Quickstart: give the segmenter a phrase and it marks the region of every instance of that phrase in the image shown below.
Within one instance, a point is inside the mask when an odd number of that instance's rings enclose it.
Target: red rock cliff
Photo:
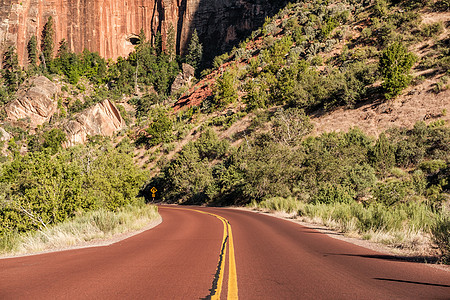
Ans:
[[[149,38],[153,38],[157,31],[161,32],[164,40],[171,23],[175,30],[178,53],[183,52],[186,48],[194,28],[198,31],[206,52],[216,52],[222,50],[227,44],[248,33],[256,26],[260,26],[265,17],[276,9],[274,2],[283,1],[256,0],[15,0],[0,0],[0,50],[2,54],[7,45],[16,44],[21,64],[27,63],[26,45],[31,35],[36,35],[39,46],[42,29],[49,16],[53,16],[55,23],[55,52],[59,42],[65,37],[71,50],[75,52],[80,52],[84,49],[97,52],[103,57],[115,59],[120,56],[126,56],[134,48],[129,39],[137,36],[142,28]]]

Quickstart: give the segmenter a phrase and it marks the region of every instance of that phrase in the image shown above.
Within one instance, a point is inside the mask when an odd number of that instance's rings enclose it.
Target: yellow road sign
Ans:
[[[155,194],[157,191],[158,190],[154,187],[153,186],[151,190],[150,190],[152,193],[152,197],[155,198]]]

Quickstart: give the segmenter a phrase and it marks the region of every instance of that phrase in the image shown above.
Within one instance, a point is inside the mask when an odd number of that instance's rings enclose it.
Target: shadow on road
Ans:
[[[429,283],[421,282],[412,281],[402,280],[395,279],[381,278],[372,278],[376,280],[387,281],[397,282],[406,283],[415,284],[431,286],[446,287],[450,287],[450,285],[440,284]]]
[[[341,256],[360,257],[365,258],[378,259],[394,261],[405,262],[426,263],[435,263],[439,261],[438,257],[432,256],[397,256],[393,255],[375,254],[343,254],[331,253],[327,253],[323,255],[325,256],[329,256],[327,255],[333,256],[333,255],[337,256]]]

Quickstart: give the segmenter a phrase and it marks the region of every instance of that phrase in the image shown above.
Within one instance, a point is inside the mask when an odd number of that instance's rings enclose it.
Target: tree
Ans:
[[[139,36],[139,40],[138,45],[141,45],[145,43],[147,39],[144,31],[142,27],[140,30]]]
[[[171,23],[168,30],[166,46],[166,52],[169,57],[169,61],[173,61],[175,59],[176,49],[176,39],[174,27]]]
[[[68,54],[69,52],[67,41],[64,39],[62,39],[59,44],[59,48],[57,54],[58,57],[62,57]]]
[[[286,110],[280,110],[276,112],[273,118],[273,128],[272,133],[274,140],[282,144],[287,145],[294,146],[298,144],[303,138],[303,137],[311,132],[314,126],[311,124],[308,116],[306,116],[303,110],[298,108],[290,108]]]
[[[222,77],[218,79],[215,87],[216,92],[215,94],[214,101],[217,107],[225,106],[225,105],[233,102],[238,98],[237,92],[234,86],[234,76],[229,72],[225,72]]]
[[[28,42],[27,47],[28,57],[28,61],[31,66],[31,68],[35,68],[37,65],[37,40],[35,35],[33,35]]]
[[[3,61],[2,65],[3,71],[3,76],[6,82],[8,90],[11,92],[16,91],[18,87],[23,81],[22,71],[19,65],[18,60],[16,49],[14,46],[10,46],[3,56]]]
[[[44,26],[44,28],[42,32],[42,39],[41,46],[42,54],[41,59],[43,60],[44,68],[47,68],[47,64],[48,64],[52,61],[53,57],[54,41],[54,34],[55,36],[54,28],[54,24],[52,16],[50,16],[47,22]]]
[[[402,90],[408,86],[412,79],[409,73],[417,58],[413,54],[408,52],[405,46],[401,43],[395,42],[384,50],[380,58],[379,65],[379,69],[383,79],[382,86],[385,92],[385,97],[388,99],[392,98],[400,94]]]
[[[190,43],[188,47],[188,52],[186,56],[186,63],[190,64],[192,66],[196,69],[198,68],[202,59],[203,51],[203,47],[199,40],[197,30],[194,30],[194,31],[192,35]]]
[[[154,47],[158,56],[163,52],[162,49],[162,37],[161,32],[158,31],[156,34],[154,43]]]
[[[56,129],[56,128],[51,130],[44,133],[44,141],[43,146],[44,148],[48,148],[50,149],[52,154],[56,154],[62,147],[62,143],[66,141],[67,139],[66,134],[60,129]]]

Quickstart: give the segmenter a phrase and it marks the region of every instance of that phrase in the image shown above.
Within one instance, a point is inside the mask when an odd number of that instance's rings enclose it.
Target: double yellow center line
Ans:
[[[219,260],[217,274],[216,272],[217,286],[215,290],[213,286],[211,293],[211,299],[213,300],[220,299],[223,284],[224,276],[224,272],[226,260],[227,246],[229,251],[228,260],[229,260],[228,265],[228,280],[227,299],[238,299],[237,275],[236,270],[235,254],[234,247],[232,231],[231,226],[228,220],[223,217],[216,214],[194,209],[174,208],[175,209],[180,209],[193,211],[213,216],[219,219],[223,224],[223,237],[221,247],[221,253],[219,256]]]
[[[217,289],[210,299],[220,299],[222,289],[224,274],[224,270],[227,246],[228,243],[229,252],[229,256],[228,287],[227,299],[238,299],[237,277],[233,239],[231,226],[228,220],[218,215],[206,212],[195,210],[195,211],[211,215],[221,220],[224,226],[222,244],[223,254],[222,258],[219,258],[220,265],[219,268],[219,276],[218,280]]]

